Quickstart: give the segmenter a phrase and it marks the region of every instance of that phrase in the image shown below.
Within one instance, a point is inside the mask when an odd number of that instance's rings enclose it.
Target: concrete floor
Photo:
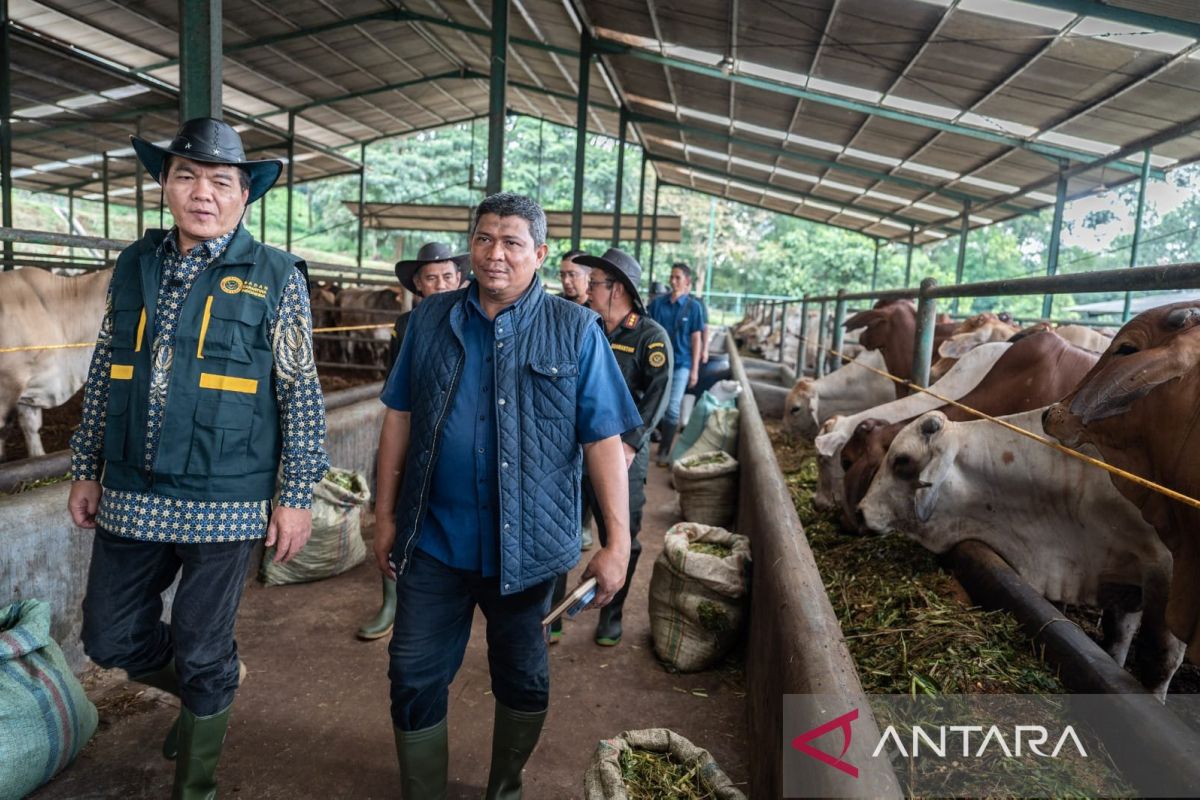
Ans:
[[[378,606],[379,578],[374,565],[365,563],[339,577],[311,584],[266,588],[256,582],[248,586],[240,611],[237,636],[249,674],[238,696],[219,773],[221,795],[254,798],[397,798],[398,779],[388,707],[387,638],[367,643],[355,640],[354,631]],[[551,648],[552,708],[540,744],[525,771],[526,798],[559,800],[582,797],[582,780],[597,741],[635,728],[668,727],[708,749],[735,781],[744,781],[749,770],[743,676],[734,668],[681,676],[668,673],[653,655],[647,610],[649,580],[665,529],[678,519],[666,471],[652,466],[642,540],[644,550],[626,608],[624,640],[617,648],[602,648],[591,642],[596,611],[567,622],[564,640]],[[31,797],[43,800],[66,798],[159,798],[168,796],[174,767],[157,753],[163,736],[176,712],[169,697],[123,680],[123,673],[108,671],[89,676],[89,693],[101,708],[101,728],[74,764]],[[451,689],[451,798],[479,798],[487,783],[493,702],[489,689],[483,618],[478,614],[465,661]]]

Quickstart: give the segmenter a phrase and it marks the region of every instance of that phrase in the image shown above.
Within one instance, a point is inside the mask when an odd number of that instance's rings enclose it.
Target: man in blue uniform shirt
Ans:
[[[700,364],[707,361],[707,345],[705,334],[707,323],[707,313],[703,303],[690,294],[692,275],[690,267],[684,263],[676,263],[671,267],[670,280],[671,292],[655,298],[648,306],[647,314],[662,326],[670,336],[674,355],[674,365],[667,408],[659,427],[661,437],[656,462],[660,466],[667,465],[679,421],[683,395],[687,389],[695,386],[699,379]]]
[[[374,552],[382,570],[397,579],[397,615],[389,649],[392,715],[404,798],[445,798],[448,776],[448,688],[462,662],[476,605],[485,613],[495,714],[488,798],[520,798],[522,769],[539,738],[550,698],[547,648],[541,624],[556,577],[578,562],[581,470],[584,460],[607,525],[608,539],[584,570],[599,582],[594,606],[608,604],[624,584],[630,549],[626,464],[620,435],[642,424],[595,312],[546,293],[535,275],[547,255],[545,212],[530,198],[507,193],[489,196],[476,209],[469,250],[477,281],[467,288],[426,298],[413,314],[401,352],[381,398],[387,407],[380,440]]]

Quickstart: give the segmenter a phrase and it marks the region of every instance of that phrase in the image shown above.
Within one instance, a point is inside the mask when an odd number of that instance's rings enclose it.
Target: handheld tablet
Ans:
[[[597,585],[597,580],[593,577],[584,581],[569,594],[556,606],[550,612],[542,621],[543,627],[550,624],[564,614],[572,618],[582,611],[595,597]]]

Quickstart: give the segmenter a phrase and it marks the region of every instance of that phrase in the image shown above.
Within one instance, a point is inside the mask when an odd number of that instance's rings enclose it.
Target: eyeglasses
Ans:
[[[592,289],[598,286],[604,286],[609,288],[613,285],[614,281],[612,280],[601,280],[599,281],[589,281],[588,284],[589,289]]]

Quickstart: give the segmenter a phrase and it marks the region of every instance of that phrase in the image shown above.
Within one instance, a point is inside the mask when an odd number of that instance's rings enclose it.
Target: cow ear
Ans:
[[[1070,406],[1070,412],[1081,420],[1084,425],[1127,412],[1135,401],[1145,396],[1158,386],[1182,375],[1195,366],[1200,348],[1183,348],[1178,338],[1172,347],[1152,349],[1120,356],[1109,355],[1111,362],[1085,382],[1078,390]]]
[[[875,310],[866,310],[853,315],[843,323],[843,328],[847,331],[851,331],[868,326],[880,318],[879,312]]]
[[[920,481],[914,495],[914,506],[917,519],[923,524],[928,523],[936,507],[940,483],[931,483]]]

